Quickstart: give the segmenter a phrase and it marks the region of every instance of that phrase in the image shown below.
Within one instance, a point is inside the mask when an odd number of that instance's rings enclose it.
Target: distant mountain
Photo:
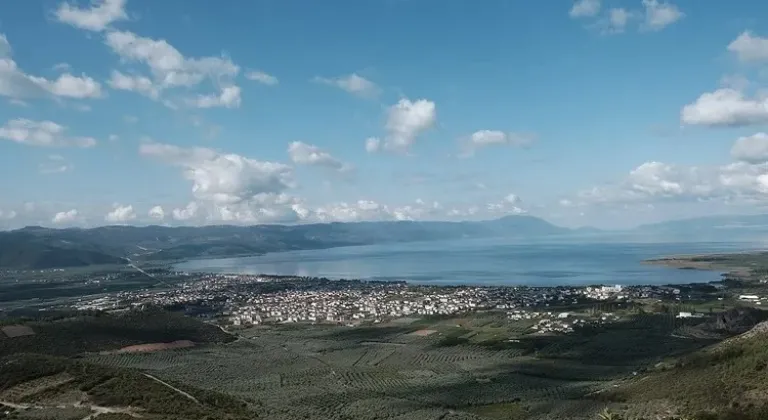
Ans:
[[[109,226],[86,229],[52,229],[41,227],[29,227],[9,232],[0,232],[0,268],[45,268],[120,263],[124,257],[136,260],[174,260],[201,257],[218,257],[261,254],[269,252],[325,248],[382,243],[445,240],[464,238],[503,237],[534,237],[569,234],[572,230],[556,226],[536,217],[516,215],[488,221],[472,222],[417,222],[413,221],[334,223],[299,225],[211,226],[192,227],[134,226]]]
[[[733,241],[765,238],[768,234],[768,214],[758,215],[735,215],[713,216],[668,221],[640,226],[632,232],[647,235],[654,235],[675,238],[682,240],[726,240]]]
[[[117,256],[94,250],[90,247],[78,244],[73,246],[66,243],[57,246],[57,241],[44,237],[39,237],[22,231],[0,233],[0,267],[5,268],[26,269],[33,268],[40,269],[60,267],[68,267],[124,263],[124,259]]]

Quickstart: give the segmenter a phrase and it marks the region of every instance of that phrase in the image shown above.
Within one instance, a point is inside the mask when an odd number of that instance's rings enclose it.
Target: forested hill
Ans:
[[[252,255],[281,251],[328,248],[343,246],[385,243],[492,237],[516,237],[525,238],[569,234],[575,231],[553,225],[537,217],[518,215],[489,221],[469,222],[413,222],[409,221],[309,224],[305,225],[205,226],[198,227],[130,226],[109,226],[86,229],[52,229],[40,227],[29,227],[14,231],[0,233],[0,268],[13,268],[22,269],[81,266],[124,262],[124,258],[135,260],[173,260],[198,257]]]

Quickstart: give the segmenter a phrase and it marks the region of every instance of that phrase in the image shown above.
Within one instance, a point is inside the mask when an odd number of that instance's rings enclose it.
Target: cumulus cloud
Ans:
[[[342,222],[371,221],[400,220],[398,221],[423,219],[437,215],[443,208],[438,202],[426,203],[422,200],[418,200],[414,205],[390,206],[368,199],[362,199],[355,202],[339,202],[318,207],[305,217],[312,220],[322,222],[331,222],[335,221]]]
[[[18,215],[16,211],[12,210],[5,210],[7,211],[0,210],[0,220],[10,220],[15,219]]]
[[[575,2],[570,10],[569,15],[573,18],[593,17],[597,15],[600,11],[601,7],[601,0],[579,0]]]
[[[157,99],[159,98],[162,87],[156,84],[150,79],[144,76],[130,75],[114,70],[113,69],[108,84],[111,88],[117,90],[132,91],[143,95],[153,99]]]
[[[660,30],[682,19],[686,15],[675,5],[670,3],[657,0],[643,0],[642,3],[645,10],[645,28],[654,31]]]
[[[68,2],[62,3],[56,11],[56,16],[59,21],[85,30],[99,32],[104,30],[112,23],[116,21],[128,19],[125,9],[126,0],[92,0],[89,8],[81,8]]]
[[[260,83],[269,86],[276,86],[279,82],[278,78],[265,72],[258,70],[251,70],[245,73],[246,79]]]
[[[381,141],[379,138],[373,137],[369,137],[365,142],[365,148],[368,153],[374,153],[379,151],[381,147]]]
[[[59,97],[81,99],[102,97],[103,93],[100,84],[93,79],[85,75],[75,76],[69,73],[62,74],[53,80],[28,74],[21,70],[12,58],[12,49],[5,35],[0,33],[0,95],[16,99],[43,97]]]
[[[124,90],[133,90],[145,95],[149,92],[162,92],[167,89],[180,87],[191,88],[199,85],[206,79],[220,88],[217,94],[201,94],[193,98],[187,98],[184,103],[190,106],[195,106],[203,108],[218,107],[234,108],[240,106],[240,88],[232,82],[241,70],[230,58],[213,56],[198,58],[186,57],[165,40],[158,40],[140,36],[128,31],[115,31],[107,33],[105,40],[108,47],[126,63],[141,63],[147,66],[153,78],[133,75],[133,80],[118,80],[124,83],[114,83]],[[165,105],[176,106],[170,101],[164,101]]]
[[[525,214],[526,210],[523,209],[519,206],[523,203],[520,197],[514,194],[509,194],[501,200],[497,202],[488,203],[486,207],[489,213],[494,214]]]
[[[731,149],[731,155],[735,160],[755,164],[768,162],[768,133],[760,132],[753,135],[738,138]]]
[[[480,130],[461,140],[462,148],[461,157],[468,157],[473,156],[478,149],[494,146],[505,146],[521,147],[528,146],[536,140],[536,136],[532,134],[522,133],[505,132],[496,130]]]
[[[373,82],[355,73],[347,75],[333,78],[315,77],[316,82],[339,88],[349,93],[368,98],[377,96],[380,92],[380,88]]]
[[[186,207],[182,208],[177,208],[172,210],[172,216],[174,220],[181,221],[186,221],[191,219],[197,216],[197,214],[199,207],[196,202],[190,202]]]
[[[310,165],[324,167],[342,172],[351,170],[351,166],[342,162],[323,150],[316,146],[297,141],[293,141],[288,148],[288,153],[292,162],[303,165]]]
[[[602,32],[608,34],[614,34],[623,33],[632,15],[629,11],[623,8],[613,8],[608,11],[607,17],[601,21],[600,25],[602,28]]]
[[[766,38],[754,35],[749,31],[745,31],[729,44],[727,48],[729,52],[736,54],[739,60],[743,62],[757,62],[768,61],[768,38]]]
[[[768,200],[768,136],[759,132],[757,135],[739,138],[735,143],[731,153],[738,161],[718,166],[693,166],[677,165],[654,161],[644,163],[635,168],[620,182],[614,185],[594,187],[578,194],[579,204],[620,203],[667,201],[702,201],[719,200],[725,202],[733,202],[740,200],[752,202]]]
[[[106,215],[105,218],[106,221],[112,223],[124,223],[136,219],[136,215],[132,205],[124,206],[116,203],[113,207],[113,210]]]
[[[26,119],[15,119],[9,121],[4,125],[0,127],[0,138],[5,139],[19,143],[33,146],[50,147],[74,147],[87,148],[95,146],[97,142],[93,137],[66,136],[67,128],[50,121],[34,121]]]
[[[229,86],[223,87],[218,94],[198,95],[198,97],[188,101],[189,105],[199,108],[211,108],[215,107],[236,108],[240,106],[241,102],[241,89],[237,86],[233,85]]]
[[[79,214],[76,209],[71,209],[71,210],[59,212],[55,214],[51,221],[55,224],[67,224],[72,223],[78,220]]]
[[[182,169],[184,177],[192,183],[192,193],[197,200],[184,209],[175,209],[172,213],[176,220],[185,220],[197,216],[199,210],[207,212],[212,220],[247,222],[282,221],[293,221],[297,216],[292,207],[298,201],[284,193],[294,186],[292,167],[283,163],[259,161],[235,154],[223,154],[208,148],[184,148],[167,144],[145,143],[140,146],[140,154],[154,158]]]
[[[157,206],[152,207],[148,212],[148,216],[153,219],[161,221],[165,219],[165,212],[162,206],[157,205]]]
[[[385,127],[386,135],[383,140],[372,138],[366,139],[366,150],[370,152],[385,150],[401,153],[407,153],[419,135],[434,126],[437,117],[435,103],[425,99],[421,99],[414,101],[407,99],[402,99],[388,109],[387,120]]]
[[[72,170],[73,166],[71,163],[67,162],[63,156],[59,155],[49,155],[45,161],[39,165],[39,172],[42,174],[54,174],[67,172]]]
[[[704,93],[694,102],[683,107],[681,114],[681,122],[690,125],[719,126],[729,126],[734,127],[761,124],[768,122],[768,100],[760,98],[748,98],[740,91],[729,88],[722,88],[710,93]]]

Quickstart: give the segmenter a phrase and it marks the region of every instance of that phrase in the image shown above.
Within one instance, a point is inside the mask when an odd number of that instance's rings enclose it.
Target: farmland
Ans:
[[[496,418],[545,419],[573,418],[593,419],[605,407],[624,410],[630,408],[622,399],[593,398],[628,383],[638,371],[676,354],[686,354],[715,343],[715,339],[671,334],[683,328],[696,331],[697,326],[663,315],[640,315],[627,322],[571,335],[529,335],[519,323],[504,319],[503,314],[494,311],[462,317],[439,319],[417,319],[408,324],[401,322],[363,327],[307,325],[263,326],[237,330],[239,339],[235,342],[153,353],[94,354],[84,358],[87,362],[110,367],[143,371],[164,380],[222,392],[247,402],[268,418],[379,419],[436,418],[492,419]],[[637,401],[635,411],[650,412],[643,401]]]

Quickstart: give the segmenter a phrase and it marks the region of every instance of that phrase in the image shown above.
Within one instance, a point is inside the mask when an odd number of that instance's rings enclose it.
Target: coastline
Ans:
[[[737,277],[746,277],[751,275],[756,269],[768,269],[768,251],[762,250],[757,250],[753,251],[748,251],[727,253],[676,255],[644,260],[641,264],[660,266],[669,268],[680,269],[715,271],[721,272],[724,275],[729,275]]]

